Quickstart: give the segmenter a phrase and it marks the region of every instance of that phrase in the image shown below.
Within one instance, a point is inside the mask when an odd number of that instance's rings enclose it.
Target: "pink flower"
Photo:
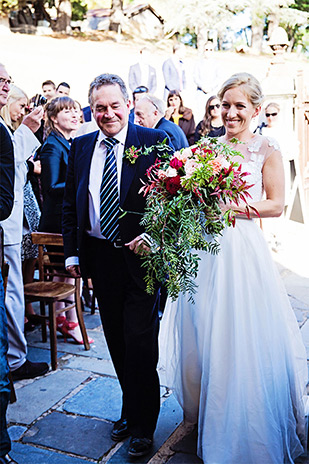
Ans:
[[[194,159],[190,159],[188,160],[187,160],[184,167],[185,169],[185,173],[187,177],[193,176],[192,175],[198,167],[198,162]]]
[[[157,175],[159,180],[164,180],[167,176],[166,177],[166,172],[163,170],[158,170]]]
[[[184,163],[187,161],[190,156],[192,156],[192,151],[190,147],[186,147],[188,148],[185,148],[179,152],[175,152],[174,157],[175,158],[176,158]]]
[[[175,157],[173,157],[170,162],[170,167],[175,168],[176,170],[180,169],[183,165],[183,162],[177,158]]]

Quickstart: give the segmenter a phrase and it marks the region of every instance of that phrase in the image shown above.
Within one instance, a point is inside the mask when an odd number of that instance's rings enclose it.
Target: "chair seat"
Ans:
[[[62,282],[56,282],[50,281],[52,282],[35,282],[24,285],[24,290],[25,296],[32,298],[48,300],[53,301],[63,299],[73,294],[75,290],[75,286],[74,285]]]

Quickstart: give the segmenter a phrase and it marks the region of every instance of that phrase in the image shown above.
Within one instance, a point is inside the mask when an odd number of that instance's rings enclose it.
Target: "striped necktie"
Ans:
[[[114,150],[114,146],[119,142],[113,138],[105,138],[103,141],[107,149],[105,164],[102,179],[100,190],[100,226],[101,234],[108,240],[114,242],[119,235],[119,202],[118,191],[117,168]]]

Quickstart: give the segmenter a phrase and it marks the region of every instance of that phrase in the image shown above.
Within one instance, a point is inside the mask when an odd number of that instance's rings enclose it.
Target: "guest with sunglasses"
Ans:
[[[196,128],[194,138],[194,142],[196,142],[202,137],[208,136],[209,137],[219,137],[225,134],[225,129],[221,119],[221,104],[218,98],[213,95],[207,101],[205,109],[205,114],[203,118],[199,123]]]
[[[148,94],[149,90],[148,87],[141,85],[137,87],[134,90],[132,94],[133,96],[132,104],[133,106],[130,111],[129,116],[129,122],[134,123],[135,123],[135,107],[137,102],[147,94]]]

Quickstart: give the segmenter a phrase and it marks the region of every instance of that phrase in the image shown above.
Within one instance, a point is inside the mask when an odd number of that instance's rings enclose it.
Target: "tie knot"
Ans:
[[[108,150],[112,149],[117,143],[119,143],[117,139],[110,137],[108,137],[103,140],[103,141],[105,145]]]

